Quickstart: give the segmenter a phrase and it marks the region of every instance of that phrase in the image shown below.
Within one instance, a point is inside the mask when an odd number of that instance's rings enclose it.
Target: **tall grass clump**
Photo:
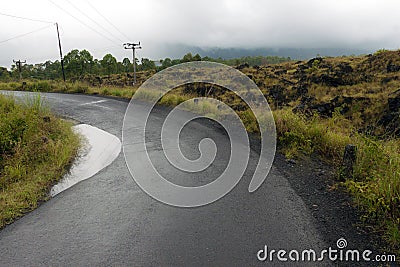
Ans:
[[[368,223],[375,223],[377,231],[382,232],[386,240],[395,248],[400,251],[400,140],[396,139],[384,140],[374,140],[370,138],[360,137],[357,143],[358,149],[357,161],[355,165],[353,179],[349,179],[344,183],[354,197],[356,203],[364,212],[363,219]]]
[[[40,202],[47,199],[51,185],[61,178],[77,152],[81,140],[71,129],[71,124],[54,116],[44,104],[39,95],[33,97],[21,104],[17,103],[13,97],[0,95],[0,228],[10,223],[16,218],[37,207]]]
[[[336,112],[332,118],[326,119],[322,119],[316,115],[310,118],[308,118],[301,114],[294,114],[290,109],[275,110],[274,113],[275,121],[277,129],[277,134],[279,143],[287,157],[294,157],[300,153],[310,154],[315,153],[322,155],[326,158],[335,161],[339,160],[342,155],[345,145],[351,143],[351,127],[350,122],[344,119],[345,118],[340,119]]]

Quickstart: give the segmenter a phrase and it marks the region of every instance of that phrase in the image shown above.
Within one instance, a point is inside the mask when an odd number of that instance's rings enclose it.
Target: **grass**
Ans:
[[[383,234],[386,240],[394,247],[400,250],[400,227],[399,229],[400,221],[400,140],[374,140],[360,136],[358,144],[358,158],[355,167],[353,179],[349,179],[344,183],[355,198],[357,205],[363,209],[365,213],[362,218],[367,222],[377,223],[375,229]]]
[[[345,182],[340,183],[353,195],[355,203],[364,213],[362,219],[367,223],[373,226],[374,230],[381,233],[385,239],[391,246],[394,251],[400,252],[400,139],[393,138],[382,140],[368,136],[358,134],[351,121],[336,113],[332,118],[321,118],[317,116],[309,118],[296,114],[288,109],[274,111],[280,147],[287,157],[294,157],[300,154],[308,154],[316,153],[336,166],[340,176],[340,161],[341,163],[345,145],[352,144],[357,145],[357,158],[354,168],[353,177],[349,177]]]
[[[310,118],[308,118],[302,115],[293,113],[290,109],[284,109],[280,110],[276,110],[274,114],[277,130],[278,141],[283,151],[288,158],[296,157],[300,152],[308,154],[317,153],[336,163],[340,161],[343,154],[343,150],[346,145],[352,143],[351,135],[352,133],[352,127],[350,122],[342,117],[337,113],[331,118],[327,119],[322,119],[316,115]]]
[[[39,95],[26,101],[22,104],[17,103],[13,97],[5,96],[0,94],[0,217],[0,229],[25,213],[34,209],[43,201],[47,199],[50,188],[65,172],[77,152],[80,142],[79,136],[72,132],[70,123],[55,117],[45,106]]]

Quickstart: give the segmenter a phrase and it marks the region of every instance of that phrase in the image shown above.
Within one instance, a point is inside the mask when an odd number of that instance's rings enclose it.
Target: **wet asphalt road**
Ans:
[[[274,167],[263,185],[255,192],[251,194],[247,191],[257,159],[257,153],[252,151],[249,166],[239,184],[226,196],[214,203],[199,208],[177,208],[160,203],[150,197],[139,188],[131,177],[122,154],[109,166],[93,177],[80,183],[61,193],[32,212],[0,231],[0,265],[5,266],[25,265],[33,266],[66,265],[70,266],[79,265],[101,266],[116,265],[147,266],[226,266],[281,265],[275,257],[273,262],[258,262],[256,253],[266,245],[271,249],[299,250],[312,248],[317,251],[327,247],[313,224],[310,213],[302,200],[290,186],[286,178]],[[172,169],[164,160],[159,141],[160,123],[167,112],[166,108],[158,107],[151,116],[153,122],[148,129],[149,136],[147,140],[151,149],[151,156],[160,172],[170,176],[170,180],[186,186],[204,184],[216,178],[221,172],[226,164],[229,154],[224,144],[229,141],[224,133],[201,121],[193,122],[185,130],[181,141],[189,157],[196,157],[198,141],[205,137],[210,137],[217,143],[218,151],[216,162],[198,177],[193,176]],[[121,100],[83,95],[43,94],[47,102],[57,114],[100,128],[120,138],[124,114],[128,103]]]

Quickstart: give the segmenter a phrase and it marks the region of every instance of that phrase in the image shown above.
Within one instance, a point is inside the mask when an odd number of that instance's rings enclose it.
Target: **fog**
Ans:
[[[130,51],[123,49],[122,43],[141,41],[143,49],[138,51],[138,56],[154,59],[179,56],[187,52],[190,47],[211,48],[333,48],[374,51],[381,48],[396,49],[400,47],[400,21],[397,16],[400,6],[399,1],[381,0],[329,0],[325,1],[307,0],[303,1],[273,0],[213,1],[209,0],[197,1],[169,0],[125,1],[120,0],[108,1],[41,0],[35,1],[11,1],[2,6],[0,18],[0,66],[10,67],[13,59],[21,59],[33,64],[59,58],[56,30],[54,24],[27,20],[5,16],[5,14],[59,23],[64,54],[73,49],[88,49],[97,59],[110,52],[120,60],[125,57],[131,57]],[[5,40],[46,27],[49,27],[6,42]]]

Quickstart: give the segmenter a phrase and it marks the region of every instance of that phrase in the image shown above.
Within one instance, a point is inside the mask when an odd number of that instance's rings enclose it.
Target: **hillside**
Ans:
[[[336,109],[362,131],[377,134],[384,134],[377,130],[378,126],[383,126],[391,133],[400,134],[399,129],[400,85],[400,51],[379,51],[372,55],[353,57],[338,57],[316,58],[306,61],[301,61],[257,67],[250,67],[244,64],[237,68],[249,76],[259,87],[275,108],[290,107],[296,112],[300,112],[310,115],[315,112],[324,117],[331,117]]]

